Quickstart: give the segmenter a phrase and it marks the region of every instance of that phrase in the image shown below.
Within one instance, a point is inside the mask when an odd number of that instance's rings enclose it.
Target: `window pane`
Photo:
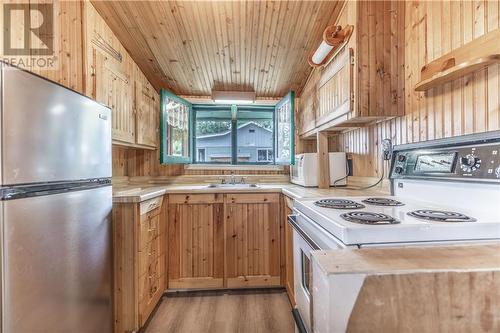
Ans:
[[[294,97],[294,93],[291,92],[279,102],[276,108],[276,148],[276,163],[292,164],[294,163],[293,144],[293,119]]]
[[[195,157],[197,163],[219,163],[230,164],[232,159],[231,142],[231,111],[211,110],[209,111],[196,111],[196,118],[195,131],[196,139],[195,143],[196,151]]]
[[[273,163],[273,141],[274,137],[273,132],[274,128],[273,123],[273,111],[262,111],[253,110],[249,111],[238,111],[237,116],[237,163]]]
[[[166,124],[165,124],[167,133],[166,142],[167,155],[178,157],[189,157],[189,107],[174,100],[168,97],[165,97],[163,106],[166,111]]]

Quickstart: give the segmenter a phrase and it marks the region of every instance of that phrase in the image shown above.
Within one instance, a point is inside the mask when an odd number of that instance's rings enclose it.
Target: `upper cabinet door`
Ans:
[[[294,147],[294,115],[295,101],[294,103],[295,93],[291,90],[275,107],[275,122],[276,136],[275,140],[276,144],[276,164],[294,164],[295,160]]]
[[[124,143],[135,143],[135,114],[132,106],[133,98],[132,99],[133,89],[130,74],[123,69],[124,65],[112,58],[95,49],[94,50],[94,94],[93,98],[99,102],[106,105],[112,109],[112,140]]]
[[[141,76],[140,81],[138,77],[135,82],[135,99],[136,121],[136,132],[137,144],[156,148],[158,139],[158,128],[159,116],[158,109],[159,101],[158,94],[149,83],[146,78]]]
[[[175,163],[184,164],[191,163],[191,134],[192,104],[185,100],[163,89],[161,91],[161,100],[160,104],[161,110],[161,141],[160,162],[164,164],[169,163]]]

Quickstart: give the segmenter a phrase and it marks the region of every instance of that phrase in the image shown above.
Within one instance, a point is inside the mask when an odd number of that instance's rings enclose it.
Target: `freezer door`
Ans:
[[[3,66],[1,78],[2,94],[1,106],[2,116],[1,140],[2,146],[2,177],[0,185],[8,185],[111,177],[111,118],[110,109],[66,88],[31,74],[9,66]]]
[[[112,332],[111,226],[112,192],[111,185],[95,189],[6,201],[2,201],[3,211],[2,225],[3,273],[3,287],[2,332]]]

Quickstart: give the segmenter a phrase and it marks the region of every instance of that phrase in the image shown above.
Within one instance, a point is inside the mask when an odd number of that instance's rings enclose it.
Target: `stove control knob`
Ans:
[[[497,178],[500,178],[500,166],[498,166],[495,170],[495,174]]]
[[[404,162],[406,160],[406,156],[404,155],[398,155],[398,161],[400,162]]]
[[[465,155],[467,156],[461,158],[461,167],[463,171],[467,172],[471,172],[479,169],[481,165],[481,160],[476,156],[472,154]]]
[[[395,173],[400,174],[403,172],[403,168],[399,166],[394,169]]]

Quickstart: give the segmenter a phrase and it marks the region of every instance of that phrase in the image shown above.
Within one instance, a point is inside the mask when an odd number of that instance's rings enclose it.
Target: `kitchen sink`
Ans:
[[[259,185],[255,184],[241,184],[235,183],[237,184],[210,184],[206,186],[209,188],[232,188],[236,189],[255,188],[259,188]]]

